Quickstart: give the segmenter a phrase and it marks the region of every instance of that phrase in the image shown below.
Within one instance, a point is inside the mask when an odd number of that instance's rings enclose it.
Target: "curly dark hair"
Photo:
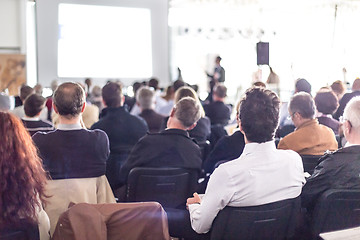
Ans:
[[[239,118],[241,122],[241,127],[245,133],[246,137],[250,142],[254,142],[261,143],[269,141],[273,139],[275,130],[277,128],[279,120],[279,113],[280,101],[277,95],[271,90],[260,87],[252,87],[246,91],[245,96],[241,99],[240,103],[239,112]]]
[[[23,219],[32,222],[37,222],[37,208],[42,208],[41,204],[46,202],[45,200],[47,197],[44,192],[47,176],[42,166],[42,162],[38,156],[36,148],[29,134],[20,120],[10,113],[0,112],[0,136],[2,136],[0,144],[0,177],[1,181],[0,190],[0,223],[13,224],[19,224],[19,220]]]

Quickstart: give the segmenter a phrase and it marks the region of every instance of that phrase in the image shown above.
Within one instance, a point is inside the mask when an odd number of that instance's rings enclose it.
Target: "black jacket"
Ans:
[[[319,163],[311,177],[308,178],[306,183],[303,188],[301,196],[302,196],[302,205],[306,207],[311,212],[316,204],[316,200],[327,190],[332,189],[360,189],[360,144],[348,147],[342,148],[332,153],[326,154],[319,159]]]
[[[149,133],[145,136],[135,145],[126,161],[122,167],[120,173],[120,177],[123,184],[126,182],[130,170],[136,167],[174,167],[192,170],[198,174],[201,170],[202,159],[199,146],[191,139],[186,131],[178,129],[168,129],[158,133]]]

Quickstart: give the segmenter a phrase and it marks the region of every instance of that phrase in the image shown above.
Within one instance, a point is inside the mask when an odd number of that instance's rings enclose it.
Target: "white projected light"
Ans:
[[[59,4],[59,20],[58,55],[58,77],[65,77],[124,78],[148,78],[152,76],[152,54],[151,31],[151,18],[150,9],[87,5],[69,4]]]

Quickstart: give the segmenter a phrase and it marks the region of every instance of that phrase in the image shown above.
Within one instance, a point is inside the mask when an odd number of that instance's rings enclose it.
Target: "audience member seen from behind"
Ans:
[[[193,177],[191,185],[191,192],[196,188],[198,174],[200,173],[202,161],[201,156],[200,149],[196,143],[190,138],[187,131],[193,129],[200,118],[201,112],[201,107],[199,102],[189,97],[185,97],[175,104],[168,120],[167,129],[159,133],[149,133],[138,142],[134,147],[125,163],[121,169],[120,176],[123,184],[125,184],[130,170],[136,167],[156,167],[160,168],[165,167],[171,167],[188,169]]]
[[[105,107],[102,111],[100,120],[92,125],[91,129],[101,129],[108,135],[110,144],[110,154],[106,168],[106,175],[113,190],[114,190],[120,186],[119,171],[122,165],[127,158],[129,153],[138,140],[145,135],[148,130],[148,127],[146,121],[140,117],[131,115],[124,105],[124,97],[122,93],[122,89],[120,84],[113,82],[109,82],[102,88],[102,94],[105,106]]]
[[[39,117],[41,113],[42,110],[45,106],[46,99],[40,95],[36,94],[33,94],[26,98],[24,105],[25,117],[22,118],[23,123],[25,127],[29,132],[32,137],[36,132],[40,131],[41,132],[48,132],[54,130],[53,126],[50,122],[42,120]]]
[[[334,92],[338,99],[339,102],[343,96],[344,95],[346,90],[346,86],[342,81],[338,80],[332,83],[330,87],[333,92]]]
[[[310,178],[309,177],[303,189],[302,198],[302,204],[311,212],[320,196],[327,190],[332,189],[360,189],[359,172],[360,174],[360,97],[353,97],[346,106],[344,111],[342,127],[347,143],[344,147],[332,153],[326,154],[318,161],[320,161],[319,165],[315,168],[314,172]]]
[[[155,92],[151,88],[144,86],[137,91],[136,99],[137,103],[141,110],[141,113],[138,115],[141,117],[146,121],[150,132],[155,133],[160,131],[162,122],[164,121],[164,116],[163,116],[159,114],[154,111],[155,105]]]
[[[213,102],[206,105],[204,105],[204,108],[206,116],[208,116],[211,122],[211,125],[227,125],[229,120],[230,120],[231,111],[231,107],[225,104],[224,102],[227,95],[227,89],[225,85],[223,84],[218,84],[214,86],[213,95]]]
[[[205,116],[204,111],[200,103],[200,102],[199,103],[201,107],[201,117],[198,121],[196,126],[192,129],[188,131],[191,138],[193,138],[199,143],[206,141],[210,136],[211,131],[211,127],[209,118]],[[190,97],[197,101],[199,101],[198,97],[196,93],[191,87],[185,86],[180,88],[176,91],[174,101],[175,99],[175,103],[179,102],[182,98],[186,97]],[[169,118],[165,118],[165,119],[162,125],[162,130],[166,129],[166,125]]]
[[[227,206],[237,207],[254,206],[261,205],[298,197],[301,192],[302,186],[305,182],[301,157],[293,151],[289,150],[277,150],[273,139],[275,130],[278,126],[280,101],[275,93],[267,89],[254,87],[248,90],[241,101],[238,122],[240,130],[244,135],[246,145],[242,154],[238,159],[222,164],[215,170],[211,176],[204,195],[201,197],[195,193],[193,198],[189,198],[187,202],[189,209],[192,228],[198,233],[205,233],[209,231],[213,221],[220,210]]]
[[[0,112],[0,135],[2,139],[0,143],[0,179],[1,183],[0,194],[0,225],[3,227],[20,225],[22,220],[37,224],[39,225],[40,240],[46,240],[50,239],[49,232],[50,227],[49,218],[41,206],[46,203],[46,197],[44,191],[44,187],[46,183],[46,174],[42,166],[42,163],[37,154],[37,150],[32,141],[30,136],[19,119],[8,113]]]
[[[340,119],[340,118],[343,114],[345,107],[350,100],[354,97],[356,96],[360,96],[360,78],[358,78],[354,80],[352,87],[352,92],[344,94],[340,101],[339,102],[339,106],[337,110],[334,114],[333,117],[338,120]]]
[[[301,155],[323,155],[325,151],[329,150],[333,151],[336,150],[338,145],[333,131],[329,128],[323,125],[320,125],[317,119],[315,119],[315,104],[313,99],[309,93],[301,92],[294,95],[291,99],[289,105],[289,113],[296,128],[295,131],[289,134],[280,140],[278,147],[280,149],[290,149],[295,151]]]
[[[338,133],[340,124],[338,120],[333,119],[332,114],[335,112],[339,105],[338,100],[336,96],[331,90],[324,89],[319,91],[316,95],[314,99],[315,101],[317,112],[317,118],[320,124],[322,124],[332,129],[337,136]]]

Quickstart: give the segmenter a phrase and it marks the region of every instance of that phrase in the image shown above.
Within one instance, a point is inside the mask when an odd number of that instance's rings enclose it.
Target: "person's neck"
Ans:
[[[184,127],[178,120],[173,118],[172,121],[169,122],[167,129],[178,129],[186,131],[188,129]]]
[[[59,124],[68,124],[66,125],[75,124],[80,124],[81,115],[80,115],[73,117],[67,117],[59,115]]]

